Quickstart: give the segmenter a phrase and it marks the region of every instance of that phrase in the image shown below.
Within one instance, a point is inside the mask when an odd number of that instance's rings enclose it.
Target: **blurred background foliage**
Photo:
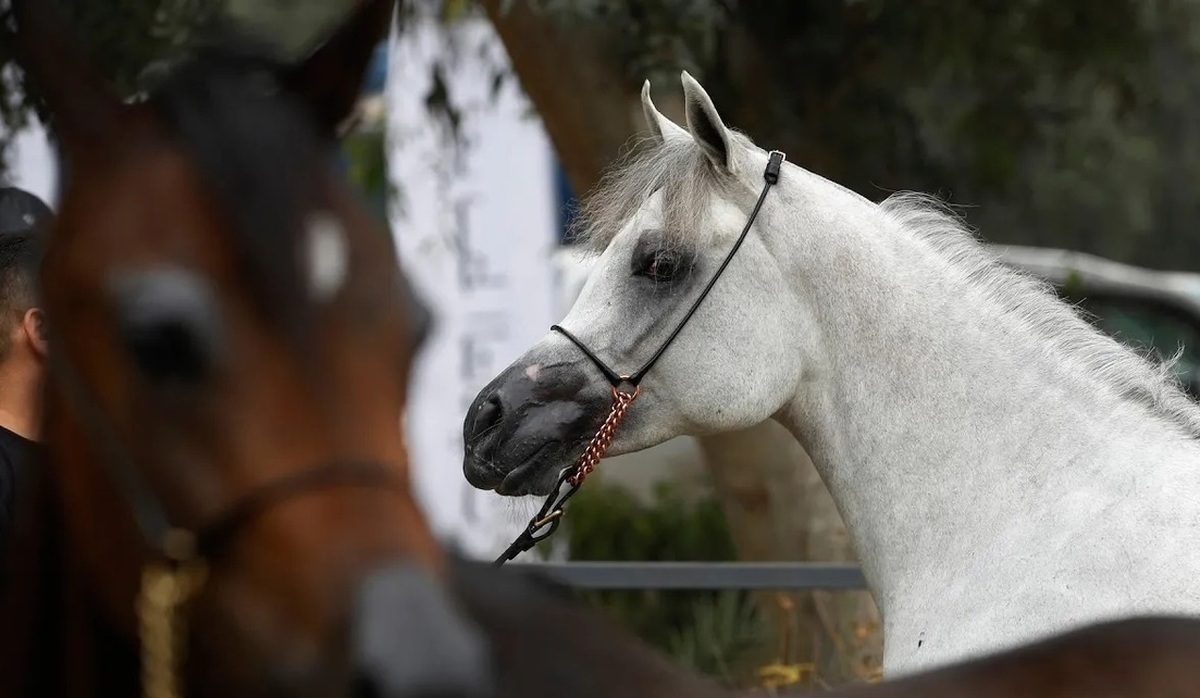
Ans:
[[[682,67],[703,81],[730,124],[752,134],[760,144],[786,150],[792,160],[876,200],[895,189],[927,190],[969,207],[964,213],[994,241],[1063,246],[1159,268],[1194,268],[1199,258],[1193,225],[1200,208],[1200,12],[1197,0],[980,0],[968,3],[903,0],[401,0],[401,22],[419,12],[434,12],[448,21],[483,10],[498,26],[519,21],[530,44],[557,33],[575,40],[576,50],[534,63],[516,61],[518,74],[539,107],[577,191],[588,188],[621,146],[611,138],[573,133],[579,147],[559,127],[539,84],[558,80],[585,99],[613,101],[613,92],[600,84],[573,84],[582,74],[604,75],[631,98],[646,76],[655,80],[657,90],[675,90]],[[295,58],[315,43],[353,0],[48,0],[65,7],[97,62],[124,92],[133,92],[146,67],[184,54],[189,43],[222,15],[261,32],[285,58]],[[0,116],[7,135],[24,123],[29,111],[11,71],[6,71]],[[443,89],[428,102],[441,116],[456,118],[451,91]],[[8,67],[11,55],[7,34],[0,44],[0,60]],[[597,150],[583,167],[575,151]],[[615,132],[630,136],[634,126],[624,122]],[[571,72],[585,62],[593,73]],[[510,54],[518,39],[508,35]]]
[[[791,160],[877,200],[897,189],[928,190],[969,208],[964,214],[993,241],[1068,247],[1158,268],[1196,268],[1197,138],[1200,118],[1197,3],[1192,0],[985,0],[967,3],[883,0],[657,0],[653,2],[543,0],[541,11],[582,31],[608,25],[628,83],[636,85],[648,75],[658,84],[677,85],[680,67],[697,74],[730,124],[748,132],[762,145],[786,150]]]

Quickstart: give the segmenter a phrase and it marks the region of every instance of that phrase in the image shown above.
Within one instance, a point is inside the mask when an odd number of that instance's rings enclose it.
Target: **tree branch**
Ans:
[[[633,118],[641,113],[637,96],[640,85],[629,79],[611,48],[614,38],[610,32],[595,24],[556,22],[553,18],[532,9],[527,1],[479,0],[481,5],[501,38],[523,89],[539,114],[575,191],[585,192],[597,182],[605,166],[616,158],[622,146],[642,125]]]

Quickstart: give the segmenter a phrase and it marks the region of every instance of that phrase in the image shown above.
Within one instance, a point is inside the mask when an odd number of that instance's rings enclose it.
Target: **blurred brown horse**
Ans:
[[[123,103],[79,53],[49,0],[14,3],[17,49],[31,89],[47,105],[62,160],[61,207],[47,241],[42,290],[52,341],[44,429],[48,462],[20,498],[0,620],[0,695],[151,695],[263,695],[476,696],[489,686],[486,644],[443,591],[447,563],[411,494],[400,425],[409,366],[422,313],[399,271],[389,235],[343,183],[333,161],[336,128],[353,108],[370,54],[390,26],[394,0],[368,0],[311,56],[296,67],[280,67],[228,42],[202,50],[139,103]]]

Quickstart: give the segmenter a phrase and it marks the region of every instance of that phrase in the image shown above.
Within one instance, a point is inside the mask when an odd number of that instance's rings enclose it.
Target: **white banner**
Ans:
[[[53,209],[56,209],[57,195],[57,168],[56,157],[43,126],[36,117],[32,117],[29,127],[16,133],[13,139],[8,184],[25,190],[39,197]]]
[[[418,361],[410,391],[407,426],[416,490],[437,533],[472,557],[494,558],[518,532],[539,502],[515,501],[472,488],[462,475],[462,421],[472,398],[486,383],[547,331],[556,311],[551,256],[556,246],[558,225],[553,174],[553,152],[542,127],[513,79],[505,82],[493,99],[494,68],[508,65],[503,46],[487,21],[479,20],[456,24],[449,44],[446,33],[432,18],[424,18],[408,26],[402,36],[393,38],[390,48],[387,93],[390,178],[399,191],[391,216],[401,264],[436,317],[435,331]],[[460,152],[444,124],[430,115],[426,103],[434,63],[441,59],[451,102],[463,109]],[[457,60],[446,60],[453,45]]]

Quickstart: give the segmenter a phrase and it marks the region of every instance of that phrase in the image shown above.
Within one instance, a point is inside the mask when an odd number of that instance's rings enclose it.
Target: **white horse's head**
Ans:
[[[768,153],[725,126],[706,91],[686,72],[682,75],[688,128],[677,126],[654,107],[647,82],[641,95],[652,142],[606,178],[582,208],[581,243],[602,251],[576,303],[560,324],[621,375],[630,373],[645,363],[666,340],[729,254],[763,190]],[[697,435],[748,427],[775,415],[790,400],[809,371],[819,370],[821,345],[813,308],[805,306],[779,257],[797,254],[796,238],[820,233],[825,209],[870,205],[866,200],[786,163],[781,182],[769,191],[746,239],[701,305],[641,383],[641,393],[617,435],[609,455],[645,449],[682,434]],[[561,471],[575,460],[606,416],[612,399],[608,381],[594,363],[563,335],[552,331],[481,391],[466,414],[464,474],[473,485],[511,495],[548,493]],[[821,187],[830,197],[806,197],[798,178]]]

